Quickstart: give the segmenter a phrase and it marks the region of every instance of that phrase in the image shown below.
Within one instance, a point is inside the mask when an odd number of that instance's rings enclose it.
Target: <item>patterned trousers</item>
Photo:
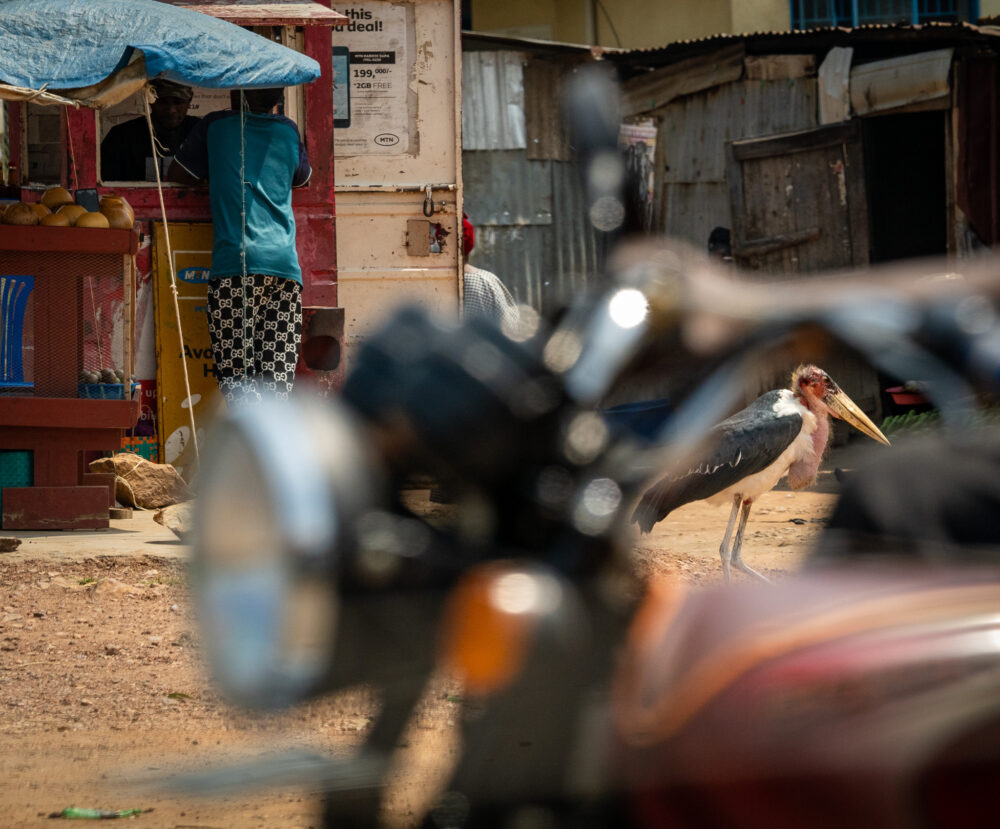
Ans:
[[[302,324],[301,286],[293,280],[266,274],[249,274],[245,276],[224,277],[210,281],[208,292],[208,324],[218,385],[230,408],[257,402],[265,397],[287,399],[293,386]]]

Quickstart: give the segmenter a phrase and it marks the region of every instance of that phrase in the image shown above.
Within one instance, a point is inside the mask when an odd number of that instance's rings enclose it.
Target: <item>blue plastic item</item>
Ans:
[[[601,410],[600,413],[611,426],[628,429],[640,437],[649,440],[654,439],[665,420],[673,413],[673,407],[667,398],[650,400],[624,404]]]
[[[125,399],[124,392],[125,387],[123,383],[87,383],[78,385],[78,397],[88,399],[107,399],[120,400]],[[140,388],[140,383],[134,381],[131,385],[131,392],[129,398],[130,400]]]
[[[317,61],[229,22],[193,10],[154,0],[5,0],[0,3],[0,81],[17,86],[55,91],[95,85],[127,66],[142,53],[147,79],[159,77],[204,88],[259,88],[295,85],[312,81],[321,75]]]
[[[28,388],[33,384],[24,382],[23,367],[23,328],[26,304],[33,287],[33,277],[29,275],[0,275],[0,389]]]

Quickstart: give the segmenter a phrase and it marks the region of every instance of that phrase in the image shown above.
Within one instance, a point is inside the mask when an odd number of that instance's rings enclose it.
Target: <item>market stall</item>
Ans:
[[[124,106],[148,106],[147,80],[160,77],[192,88],[206,107],[227,108],[229,89],[286,86],[283,111],[297,123],[313,162],[313,177],[294,199],[305,314],[302,373],[326,388],[337,384],[342,313],[337,306],[334,222],[332,85],[329,27],[347,19],[316,2],[156,2],[152,0],[97,0],[84,4],[60,0],[10,1],[0,11],[0,27],[21,33],[0,57],[0,98],[4,98],[4,201],[38,207],[39,226],[0,225],[0,303],[3,313],[0,364],[0,520],[4,529],[108,527],[109,483],[86,473],[87,453],[120,450],[125,429],[136,432],[132,446],[153,445],[155,458],[173,463],[189,476],[196,468],[198,428],[215,412],[217,391],[211,372],[203,307],[211,241],[208,189],[141,181],[107,181],[101,170],[100,143]],[[57,185],[86,213],[101,214],[101,201],[114,196],[126,201],[133,218],[127,227],[74,227],[43,219],[41,203]]]

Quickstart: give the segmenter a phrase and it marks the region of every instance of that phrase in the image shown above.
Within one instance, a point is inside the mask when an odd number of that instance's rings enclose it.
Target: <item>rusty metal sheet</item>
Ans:
[[[309,0],[270,0],[262,3],[251,0],[165,0],[171,5],[190,9],[240,25],[296,25],[300,26],[315,25],[339,26],[349,24],[349,18],[320,3]]]
[[[508,288],[517,302],[528,305],[540,311],[544,306],[547,282],[553,271],[552,252],[548,240],[552,237],[546,227],[477,225],[476,245],[470,257],[470,264],[495,273]]]
[[[526,148],[523,69],[525,55],[519,52],[483,52],[463,53],[462,108],[463,150],[495,150],[522,149]]]
[[[686,241],[701,251],[706,251],[708,236],[714,227],[732,227],[728,184],[724,182],[707,181],[692,183],[665,183],[661,199],[663,220],[662,229],[666,235]]]
[[[745,45],[738,42],[706,55],[689,58],[670,66],[639,75],[625,82],[623,91],[622,116],[629,117],[659,109],[677,98],[740,79],[744,71]]]
[[[850,119],[850,71],[853,58],[853,48],[834,47],[828,52],[819,69],[817,93],[819,104],[819,124],[836,123]]]
[[[570,142],[560,114],[562,77],[577,61],[532,59],[524,67],[524,103],[526,126],[527,158],[532,159],[548,159],[566,161],[571,159]]]
[[[996,28],[965,22],[948,22],[932,21],[917,25],[901,24],[870,24],[854,28],[832,27],[804,30],[751,32],[739,34],[717,34],[702,38],[676,41],[661,47],[606,52],[604,58],[620,67],[625,75],[642,73],[650,69],[673,64],[689,57],[701,55],[727,44],[743,41],[754,54],[783,53],[792,52],[822,54],[834,46],[853,46],[856,50],[894,48],[920,48],[920,44],[941,46],[991,44],[1000,33]]]
[[[948,48],[919,53],[858,66],[852,69],[850,75],[850,88],[851,104],[855,112],[860,115],[891,110],[939,99],[948,101],[950,93],[950,73],[954,49]]]
[[[477,267],[482,267],[495,273],[508,288],[518,303],[525,304],[545,315],[551,315],[594,280],[595,274],[585,268],[583,261],[578,268],[562,266],[558,250],[552,244],[552,229],[544,226],[498,227],[486,226],[477,233],[477,243],[470,262]]]
[[[727,141],[810,128],[816,125],[816,78],[770,81],[742,81],[726,85],[675,101],[664,109],[658,139],[663,142],[663,154],[665,169],[661,171],[663,183],[684,182],[726,181],[725,145]]]
[[[551,161],[545,165],[549,168],[553,200],[558,207],[548,224],[520,225],[489,224],[477,216],[471,203],[490,199],[466,180],[466,210],[476,224],[476,246],[470,258],[470,263],[496,273],[520,302],[531,306],[543,314],[550,313],[598,279],[603,259],[603,252],[587,219],[584,197],[574,165]],[[465,153],[463,157],[467,174],[469,157],[473,155],[492,155],[488,153]],[[525,162],[536,166],[543,162]]]
[[[467,151],[463,154],[464,210],[475,224],[502,225],[528,225],[551,224],[553,220],[552,162],[527,159],[524,151],[516,150],[498,150],[494,151]]]
[[[592,284],[601,277],[607,252],[606,246],[598,240],[589,219],[586,198],[576,166],[570,163],[553,162],[552,173],[554,203],[557,207],[553,223],[553,250],[555,259],[551,279],[557,281],[551,296],[566,296],[565,291],[579,292]]]
[[[816,57],[811,54],[777,54],[773,55],[749,56],[744,61],[746,80],[776,80],[792,78],[810,77],[816,74]]]

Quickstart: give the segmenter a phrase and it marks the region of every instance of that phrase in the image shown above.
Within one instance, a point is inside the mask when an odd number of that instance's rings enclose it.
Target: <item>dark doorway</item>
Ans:
[[[928,112],[870,117],[862,120],[870,228],[870,261],[874,263],[914,257],[941,255],[947,252],[945,169],[945,111]]]

